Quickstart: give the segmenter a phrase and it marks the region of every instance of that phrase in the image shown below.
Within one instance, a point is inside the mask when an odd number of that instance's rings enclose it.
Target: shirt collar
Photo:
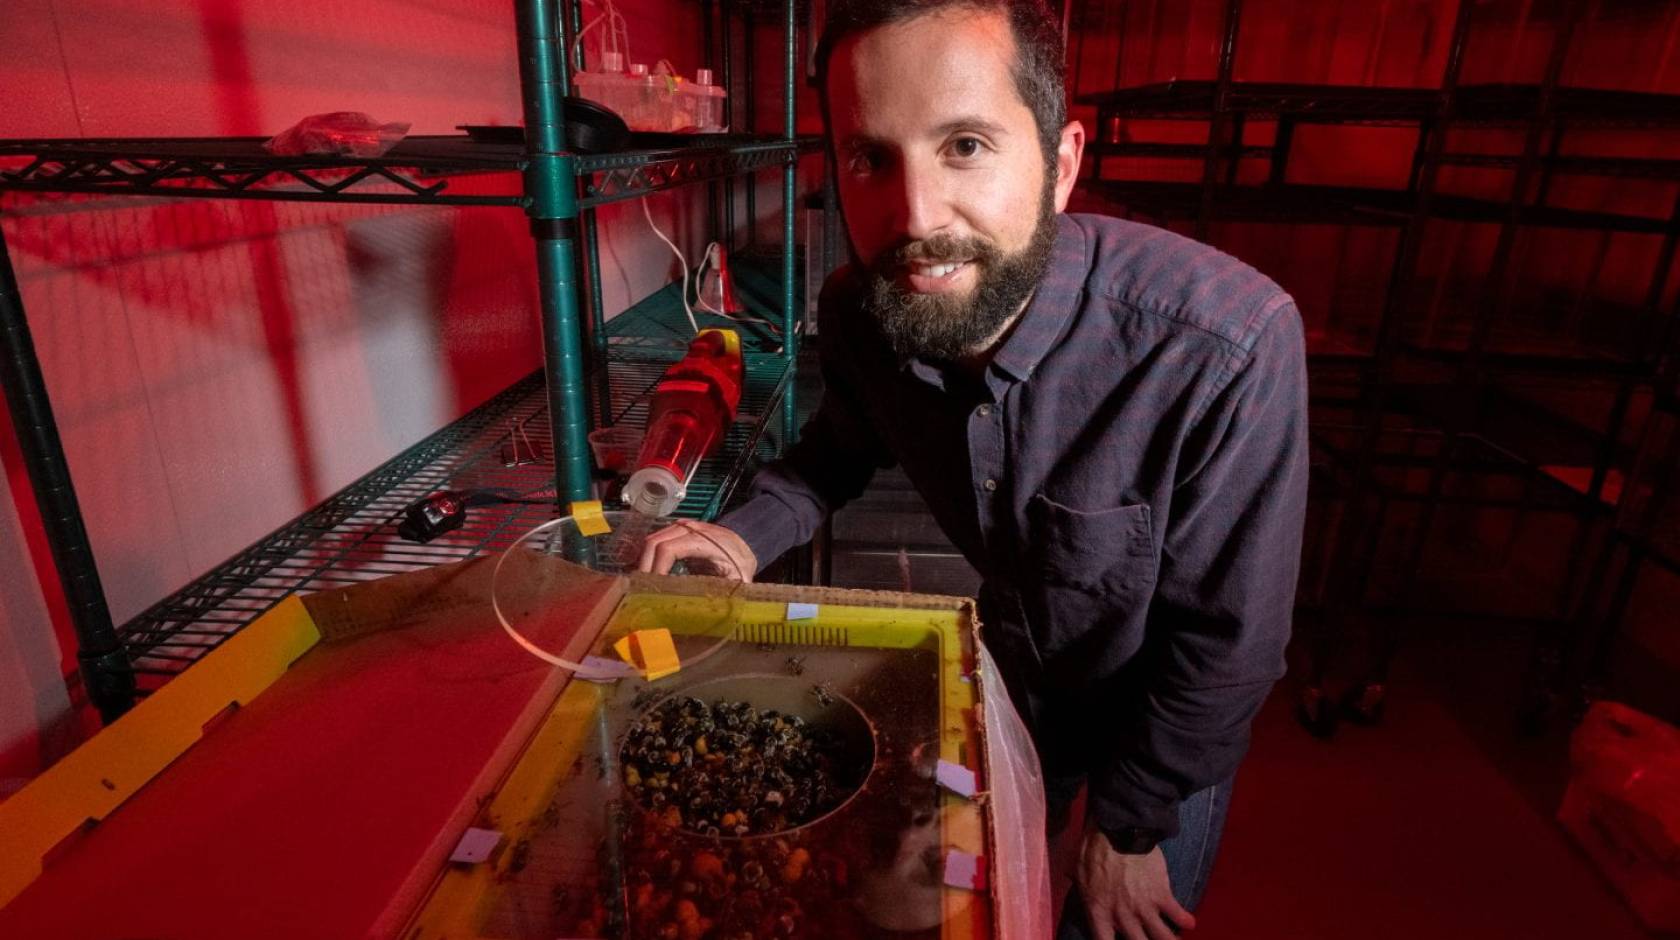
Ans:
[[[1059,340],[1078,305],[1090,267],[1086,239],[1081,228],[1064,214],[1058,214],[1055,219],[1056,231],[1047,268],[1027,307],[991,361],[991,366],[1018,381],[1025,381]]]

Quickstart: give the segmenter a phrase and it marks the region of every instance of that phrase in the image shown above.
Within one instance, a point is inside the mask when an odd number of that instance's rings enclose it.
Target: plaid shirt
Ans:
[[[876,468],[900,463],[948,535],[985,579],[980,599],[985,638],[1054,778],[1091,775],[1091,817],[1105,830],[1140,827],[1175,833],[1179,800],[1231,776],[1248,745],[1250,721],[1283,669],[1298,567],[1306,493],[1306,380],[1302,326],[1292,299],[1269,279],[1224,253],[1158,228],[1106,217],[1060,215],[1049,272],[981,376],[917,359],[897,360],[859,305],[857,284],[843,271],[831,278],[819,305],[825,396],[797,446],[756,477],[751,500],[722,519],[766,562],[810,538],[827,514],[862,492]]]

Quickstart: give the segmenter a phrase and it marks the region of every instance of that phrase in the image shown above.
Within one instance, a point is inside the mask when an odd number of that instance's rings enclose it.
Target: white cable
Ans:
[[[704,295],[705,271],[708,264],[716,271],[718,266],[717,261],[717,254],[723,251],[723,246],[718,242],[714,241],[709,244],[696,270],[695,276],[697,304],[702,311],[716,315],[735,322],[763,324],[775,335],[779,336],[783,333],[781,327],[770,319],[761,316],[736,314],[714,307],[707,302]]]
[[[625,62],[629,56],[629,43],[627,21],[616,9],[611,0],[605,2],[594,4],[602,8],[602,12],[587,23],[575,36],[572,51],[571,65],[574,70],[581,71],[582,45],[584,36],[604,20],[608,23],[608,35],[602,42],[602,52],[622,52]],[[622,51],[619,42],[621,35],[623,40]]]
[[[639,201],[648,224],[659,239],[665,243],[676,256],[681,267],[682,277],[679,287],[679,294],[685,314],[697,336],[700,331],[688,297],[688,287],[689,271],[686,259],[680,249],[659,228],[654,222],[647,204],[649,197],[644,196]]]

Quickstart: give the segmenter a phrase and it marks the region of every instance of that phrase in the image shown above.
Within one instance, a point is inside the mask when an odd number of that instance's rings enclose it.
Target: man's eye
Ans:
[[[983,145],[977,138],[969,137],[961,137],[952,142],[951,150],[954,155],[963,159],[970,159],[979,155],[983,149]]]

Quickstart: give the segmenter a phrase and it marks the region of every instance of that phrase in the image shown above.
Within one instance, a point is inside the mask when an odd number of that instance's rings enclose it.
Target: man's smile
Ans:
[[[973,264],[971,260],[927,264],[912,262],[904,267],[909,289],[917,293],[945,293],[961,289],[967,285]]]

